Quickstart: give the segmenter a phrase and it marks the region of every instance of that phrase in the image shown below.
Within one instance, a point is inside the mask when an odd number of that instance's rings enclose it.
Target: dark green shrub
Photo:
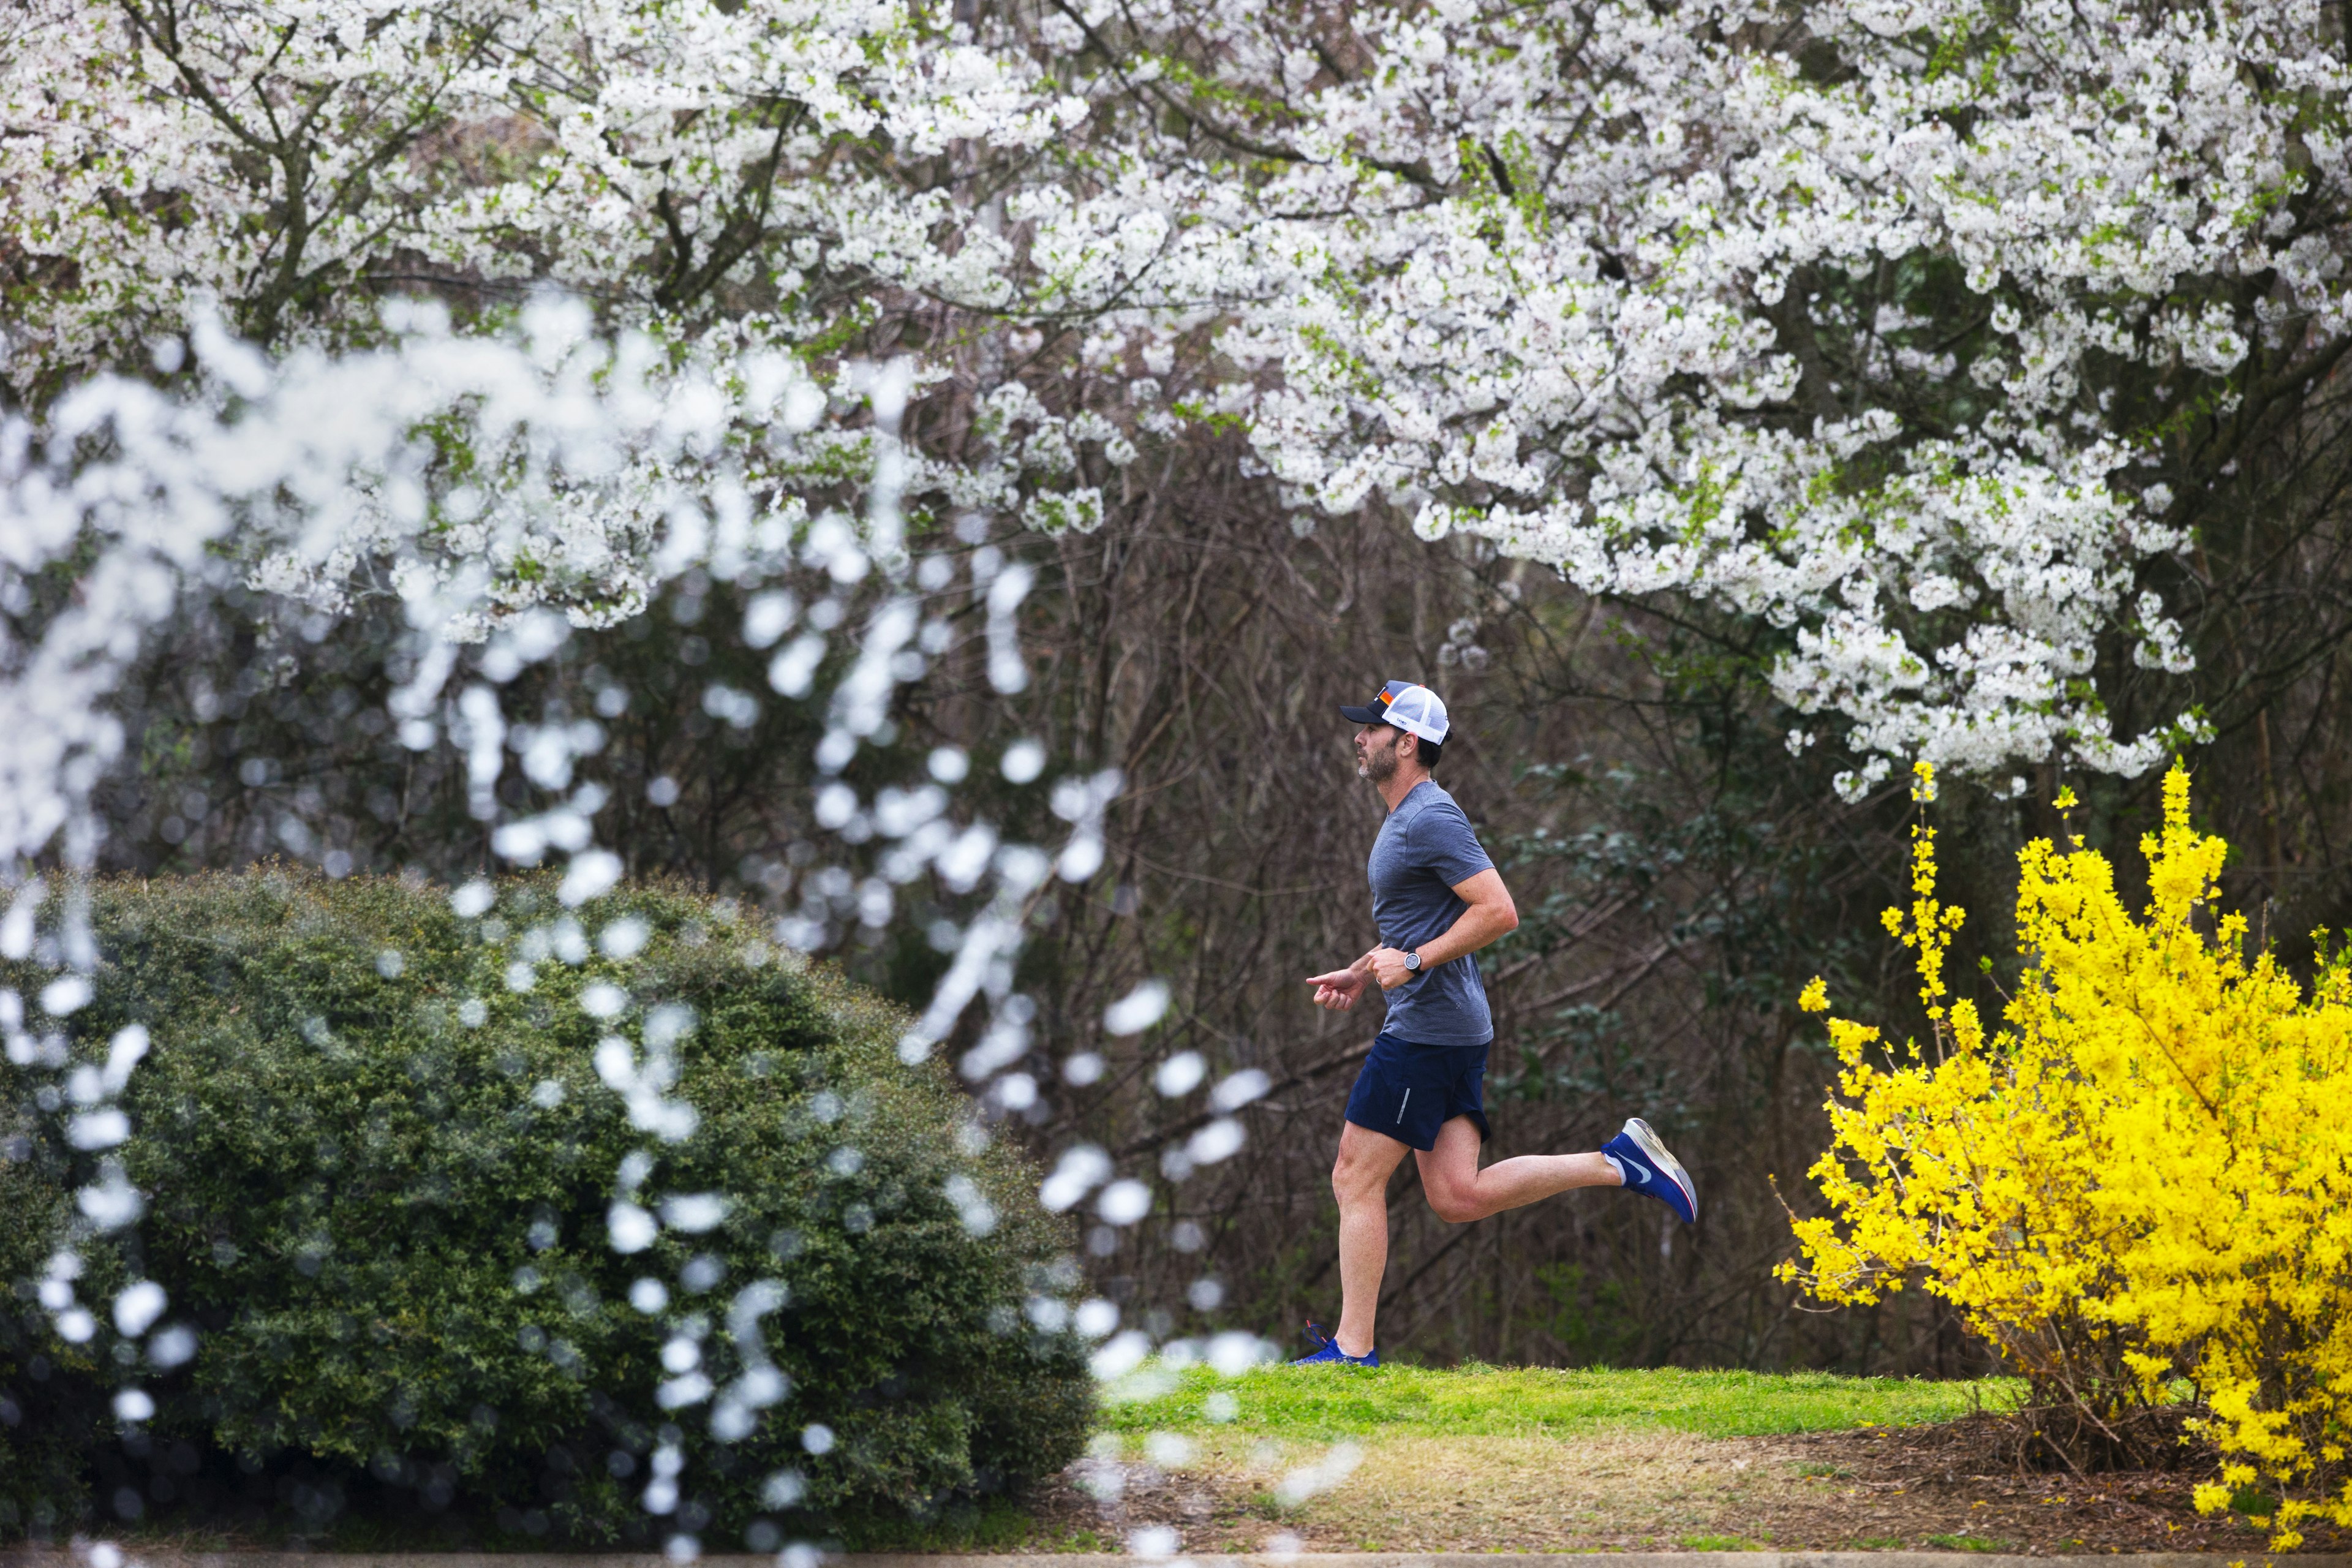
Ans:
[[[116,1373],[110,1326],[48,1384],[81,1384],[87,1410],[126,1376],[148,1388],[159,1408],[129,1453],[90,1461],[100,1516],[122,1489],[156,1496],[140,1467],[179,1454],[168,1496],[231,1498],[245,1475],[319,1521],[342,1509],[446,1510],[583,1541],[634,1539],[682,1527],[733,1538],[763,1516],[789,1531],[1022,1486],[1074,1458],[1087,1424],[1089,1388],[1078,1343],[1033,1332],[1019,1310],[1028,1292],[1071,1282],[1062,1226],[1035,1205],[1034,1172],[963,1132],[966,1107],[942,1072],[897,1061],[901,1017],[829,974],[768,949],[730,907],[661,888],[614,894],[571,916],[544,880],[511,882],[484,919],[461,919],[440,890],[272,871],[94,889],[101,956],[93,999],[67,1020],[76,1060],[101,1060],[116,1030],[143,1023],[154,1046],[121,1096],[135,1132],[115,1153],[148,1204],[135,1228],[87,1243],[80,1299],[99,1312],[130,1269],[163,1286],[173,1321],[200,1330],[195,1359],[168,1373]],[[757,1327],[790,1392],[747,1432],[714,1436],[714,1398],[662,1408],[665,1342],[698,1341],[702,1374],[723,1392],[747,1370],[730,1315],[765,1279],[781,1303]],[[631,1099],[599,1079],[598,1042],[616,1031],[636,1043],[675,1030],[673,1100],[692,1106],[698,1124],[675,1142],[632,1125]],[[671,1226],[631,1257],[611,1244],[611,1205],[721,1194],[725,1217],[699,1233]],[[37,1138],[8,1180],[47,1182],[26,1207],[54,1215],[62,1183],[89,1180],[98,1160]],[[684,1459],[677,1509],[649,1522],[641,1504],[666,1439]],[[597,934],[627,918],[646,929],[643,951],[624,962],[595,951]],[[603,984],[626,994],[608,1022],[583,1010],[583,992]],[[651,1314],[630,1304],[634,1281],[666,1280],[670,1300]],[[20,1282],[56,1242],[51,1235],[5,1258]],[[829,1451],[804,1451],[812,1425],[835,1435]],[[974,1235],[975,1192],[999,1218]],[[47,1324],[19,1293],[19,1329]],[[624,1171],[635,1150],[655,1154],[649,1172]]]
[[[47,1331],[47,1318],[33,1307],[33,1280],[43,1271],[48,1245],[61,1233],[68,1205],[52,1170],[45,1173],[35,1163],[34,1121],[17,1108],[0,1106],[0,1539],[37,1529],[47,1532],[72,1521],[72,1504],[79,1494],[83,1453],[103,1432],[88,1379],[91,1358],[57,1342]]]

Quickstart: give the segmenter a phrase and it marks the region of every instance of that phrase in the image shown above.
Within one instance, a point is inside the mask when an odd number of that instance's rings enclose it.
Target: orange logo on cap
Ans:
[[[1384,688],[1380,691],[1375,693],[1371,700],[1374,706],[1385,706],[1389,700],[1389,697]]]

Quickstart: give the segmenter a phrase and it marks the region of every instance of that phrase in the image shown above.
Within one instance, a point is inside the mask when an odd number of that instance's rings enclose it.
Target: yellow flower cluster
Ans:
[[[2199,1488],[2198,1506],[2213,1512],[2251,1489],[2281,1552],[2300,1544],[2302,1520],[2352,1526],[2352,952],[2326,956],[2308,994],[2263,952],[2248,960],[2245,919],[2211,906],[2227,845],[2189,826],[2188,776],[2177,764],[2165,781],[2163,831],[2145,837],[2150,903],[2137,919],[2124,905],[2105,857],[2038,840],[2021,851],[2016,928],[2029,966],[1990,1039],[1972,1003],[1946,1000],[1942,962],[1962,914],[1936,901],[1933,833],[1915,829],[1912,906],[1887,911],[1888,928],[1916,952],[1934,1048],[1885,1049],[1877,1028],[1835,1017],[1827,1026],[1843,1068],[1830,1110],[1834,1143],[1811,1171],[1832,1214],[1793,1221],[1801,1256],[1780,1271],[1827,1302],[1868,1302],[1918,1275],[2015,1363],[2042,1396],[2101,1428],[2187,1400],[2224,1459],[2219,1480]],[[1808,1011],[1828,1010],[1827,988],[1816,979],[1799,998]]]

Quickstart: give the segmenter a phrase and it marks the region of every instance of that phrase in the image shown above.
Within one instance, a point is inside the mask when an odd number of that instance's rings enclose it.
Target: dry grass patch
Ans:
[[[2087,1479],[1983,1468],[1993,1440],[1972,1421],[1922,1426],[1717,1438],[1674,1431],[1442,1435],[1408,1430],[1319,1440],[1232,1429],[1188,1435],[1189,1449],[1161,1437],[1155,1463],[1145,1436],[1099,1436],[1095,1474],[1119,1477],[1115,1498],[1090,1497],[1075,1469],[1042,1502],[1031,1550],[1109,1545],[1149,1525],[1176,1529],[1181,1551],[1200,1556],[1297,1545],[1309,1551],[1915,1550],[2053,1553],[2168,1551],[2236,1553],[2262,1551],[2264,1535],[2239,1520],[2196,1515],[2189,1472],[2118,1473]],[[1325,1486],[1309,1497],[1285,1497],[1285,1482],[1318,1472]],[[2352,1543],[2330,1539],[2307,1549],[2340,1551]]]
[[[1651,1432],[1562,1439],[1542,1436],[1401,1437],[1368,1444],[1359,1467],[1335,1488],[1285,1512],[1289,1526],[1312,1544],[1363,1550],[1457,1551],[1585,1548],[1601,1544],[1678,1546],[1685,1537],[1754,1536],[1754,1520],[1803,1491],[1789,1465],[1771,1463],[1755,1442],[1711,1440],[1680,1433]],[[1241,1472],[1262,1491],[1271,1491],[1280,1478],[1255,1466]]]
[[[2267,1535],[2236,1516],[2200,1517],[2190,1503],[2199,1468],[2077,1476],[2016,1469],[2013,1433],[1996,1414],[2014,1399],[2015,1385],[1711,1372],[1465,1368],[1299,1372],[1277,1367],[1227,1380],[1200,1369],[1154,1373],[1106,1407],[1093,1456],[1034,1500],[1029,1550],[1098,1549],[1150,1527],[1176,1530],[1180,1550],[1194,1556],[1291,1546],[1320,1551],[1897,1550],[2261,1553]],[[2345,1551],[2352,1540],[2314,1531],[2306,1551]]]

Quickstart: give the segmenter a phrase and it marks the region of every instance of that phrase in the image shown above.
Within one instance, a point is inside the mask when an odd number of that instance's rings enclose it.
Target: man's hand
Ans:
[[[1414,973],[1405,967],[1406,951],[1382,945],[1365,956],[1373,974],[1384,991],[1393,989],[1414,978]]]
[[[1362,994],[1366,978],[1362,971],[1352,967],[1307,978],[1306,983],[1316,987],[1314,1000],[1317,1005],[1331,1011],[1348,1011]]]

